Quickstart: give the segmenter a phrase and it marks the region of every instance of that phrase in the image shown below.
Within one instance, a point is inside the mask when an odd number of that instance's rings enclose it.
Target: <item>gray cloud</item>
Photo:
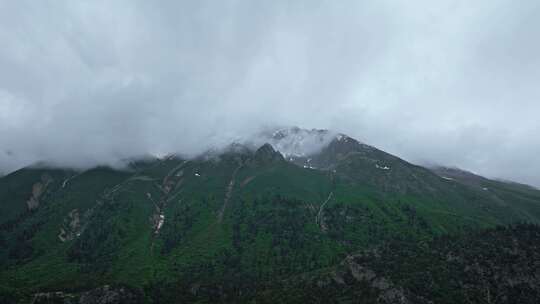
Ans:
[[[285,125],[333,129],[345,133],[416,163],[433,162],[462,167],[482,174],[540,185],[540,124],[537,117],[540,112],[540,5],[538,1],[374,1],[162,1],[155,3],[144,1],[0,1],[0,171],[9,171],[39,160],[70,166],[88,166],[100,163],[115,163],[118,159],[150,153],[157,154],[175,151],[193,154],[236,138],[249,136],[264,126]]]

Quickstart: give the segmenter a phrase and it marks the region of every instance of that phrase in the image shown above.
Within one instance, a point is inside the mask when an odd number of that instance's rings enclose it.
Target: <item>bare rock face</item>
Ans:
[[[57,237],[63,242],[70,241],[77,237],[81,235],[81,223],[80,214],[78,209],[73,209],[64,220],[64,224],[62,228],[60,228],[60,233]]]
[[[61,292],[43,292],[39,293],[33,295],[32,304],[46,304],[50,303],[67,304],[78,304],[77,295]]]
[[[49,304],[51,303],[66,304],[133,304],[143,303],[143,298],[141,292],[124,287],[113,287],[106,285],[89,291],[78,294],[61,292],[47,292],[34,294],[31,304]]]
[[[360,265],[354,261],[354,256],[350,256],[345,260],[345,264],[352,275],[357,281],[372,281],[376,276],[375,272],[370,269]]]
[[[377,303],[395,303],[406,304],[410,302],[405,295],[405,292],[403,288],[392,283],[389,279],[379,275],[373,270],[362,264],[362,254],[358,255],[351,255],[346,258],[341,265],[341,267],[333,276],[333,280],[339,285],[347,284],[347,277],[352,278],[353,281],[349,281],[348,284],[355,282],[359,282],[368,286],[372,289],[377,291],[378,295]]]
[[[151,217],[152,227],[154,231],[155,234],[158,234],[164,223],[165,219],[165,217],[161,209],[162,208],[157,207],[155,208],[155,212]]]
[[[46,190],[48,185],[53,181],[51,177],[49,175],[45,174],[41,176],[41,181],[34,184],[32,188],[32,193],[30,198],[26,202],[28,210],[33,210],[39,207],[40,202],[39,200],[42,195]]]
[[[78,304],[110,304],[133,303],[142,303],[141,296],[133,291],[128,289],[124,287],[120,287],[114,288],[110,286],[106,285],[105,286],[83,293],[80,298]]]
[[[38,208],[36,207],[39,207],[39,198],[41,195],[43,191],[43,184],[40,182],[33,184],[32,190],[32,194],[28,201],[26,203],[29,210],[33,210]]]

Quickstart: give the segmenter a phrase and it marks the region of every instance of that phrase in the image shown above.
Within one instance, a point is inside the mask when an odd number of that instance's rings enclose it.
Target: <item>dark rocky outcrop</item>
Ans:
[[[284,159],[281,153],[275,150],[270,144],[266,143],[258,149],[255,153],[254,157],[254,161],[258,163],[264,164],[276,162],[284,161]]]
[[[141,292],[127,287],[106,285],[92,290],[80,293],[52,292],[44,292],[35,294],[31,302],[33,304],[93,304],[134,304],[143,303],[143,297]]]

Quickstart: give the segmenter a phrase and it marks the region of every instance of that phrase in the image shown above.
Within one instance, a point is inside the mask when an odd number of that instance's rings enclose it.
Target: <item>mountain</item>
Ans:
[[[440,167],[435,167],[430,169],[435,173],[449,182],[459,184],[465,186],[478,192],[483,192],[490,197],[493,201],[497,201],[501,204],[511,206],[518,209],[525,221],[535,222],[535,220],[540,215],[537,209],[537,205],[540,198],[538,189],[531,186],[509,181],[491,180],[467,171],[456,168]]]
[[[261,301],[302,288],[310,288],[328,280],[325,274],[334,273],[351,257],[402,244],[412,252],[410,257],[384,250],[383,261],[414,263],[416,255],[429,254],[418,250],[440,248],[442,239],[449,237],[463,245],[469,232],[480,233],[499,226],[526,222],[533,226],[540,222],[540,191],[531,187],[487,179],[454,169],[417,166],[345,135],[325,130],[305,130],[298,127],[264,131],[256,138],[189,159],[174,155],[159,159],[132,160],[124,170],[99,167],[83,171],[29,167],[9,174],[0,179],[0,301],[41,301],[52,297],[63,302],[66,298],[125,297],[151,303],[184,302],[216,302]],[[407,279],[397,280],[393,275],[408,275],[409,269],[395,266],[395,274],[383,273],[405,292],[410,292]],[[364,290],[367,299],[381,291],[368,286]],[[343,302],[358,294],[343,293]],[[462,274],[457,271],[448,274],[449,279]],[[410,299],[426,295],[416,292]],[[283,281],[292,288],[283,289]],[[471,255],[479,250],[472,248]]]

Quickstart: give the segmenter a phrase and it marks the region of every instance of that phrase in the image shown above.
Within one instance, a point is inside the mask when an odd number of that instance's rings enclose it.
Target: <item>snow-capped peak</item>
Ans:
[[[326,146],[335,138],[335,134],[327,130],[311,129],[312,130],[297,128],[299,127],[293,127],[289,128],[285,128],[272,130],[271,132],[263,132],[263,134],[257,139],[271,144],[273,148],[283,154],[287,159],[299,157],[305,157],[316,153]]]

